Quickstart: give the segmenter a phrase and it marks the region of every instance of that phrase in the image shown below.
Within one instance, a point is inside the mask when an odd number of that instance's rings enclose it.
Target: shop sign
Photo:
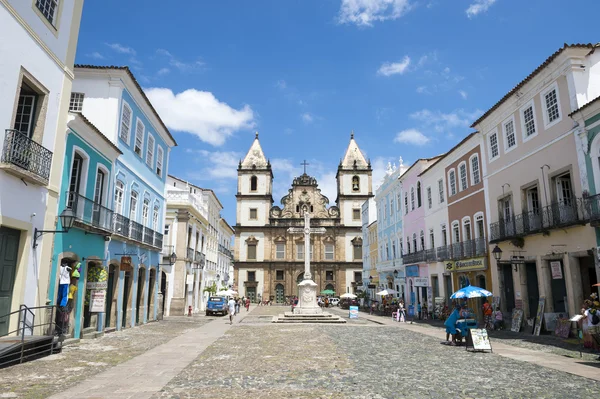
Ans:
[[[86,289],[91,290],[107,290],[108,283],[107,282],[107,281],[96,282],[88,281],[86,284]]]
[[[125,257],[121,257],[121,261],[120,268],[121,271],[133,271],[132,264],[132,258],[129,256],[123,256]]]
[[[465,260],[454,261],[450,261],[446,262],[446,270],[454,272],[459,272],[481,270],[485,270],[486,268],[485,257],[476,258]]]
[[[418,277],[414,278],[414,286],[417,287],[428,287],[428,277]]]
[[[417,265],[413,265],[411,266],[406,266],[405,271],[406,277],[419,277],[419,268]]]
[[[551,268],[552,279],[562,279],[563,277],[562,269],[560,261],[553,261],[549,263]]]
[[[349,309],[349,318],[352,319],[356,319],[358,318],[359,310],[358,306],[350,306]]]
[[[89,311],[93,313],[103,313],[105,308],[106,290],[92,290],[90,293],[90,300]]]

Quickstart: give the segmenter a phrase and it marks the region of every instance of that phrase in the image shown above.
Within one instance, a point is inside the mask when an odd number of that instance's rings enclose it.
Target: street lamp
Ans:
[[[492,252],[493,255],[496,261],[498,261],[500,260],[502,256],[502,252],[503,252],[498,245],[496,245]]]
[[[398,276],[398,271],[396,270],[394,270],[393,274],[396,279]]]
[[[59,216],[60,221],[63,229],[54,231],[50,230],[39,230],[36,228],[34,229],[33,248],[37,248],[37,239],[45,233],[55,233],[53,234],[62,233],[67,233],[73,225],[76,217],[72,209],[66,207]]]
[[[159,266],[171,266],[176,262],[177,258],[177,256],[175,252],[174,252],[169,256],[168,261],[169,259],[169,263],[163,264],[159,264]]]

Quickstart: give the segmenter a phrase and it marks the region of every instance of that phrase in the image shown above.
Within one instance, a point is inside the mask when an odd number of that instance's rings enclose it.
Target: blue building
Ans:
[[[129,69],[125,67],[76,66],[70,109],[83,114],[90,122],[111,144],[118,156],[106,165],[105,180],[90,179],[91,173],[97,173],[93,166],[77,157],[78,152],[74,151],[73,160],[66,162],[63,184],[65,198],[63,203],[74,211],[79,224],[81,206],[72,207],[73,190],[74,174],[73,162],[82,164],[81,181],[85,182],[86,189],[80,187],[78,198],[85,197],[86,229],[76,241],[63,243],[55,252],[55,268],[51,279],[60,280],[61,265],[70,265],[70,274],[76,269],[80,276],[77,282],[77,303],[70,323],[73,336],[78,337],[83,333],[126,328],[156,320],[162,310],[160,269],[166,204],[164,195],[170,149],[177,144]],[[81,247],[77,256],[65,259],[65,253],[77,246]],[[75,149],[79,144],[74,136],[71,143],[66,144]],[[95,210],[104,205],[99,221]],[[72,228],[62,239],[74,233]],[[99,189],[103,197],[98,196]]]

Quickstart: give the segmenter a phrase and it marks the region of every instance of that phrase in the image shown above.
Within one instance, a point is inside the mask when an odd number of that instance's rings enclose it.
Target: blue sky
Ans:
[[[276,203],[287,191],[294,176],[302,172],[302,159],[309,161],[308,173],[316,177],[324,193],[335,200],[335,171],[348,143],[350,131],[354,130],[357,143],[374,164],[374,186],[383,174],[385,165],[402,157],[406,163],[445,152],[471,131],[470,124],[564,43],[599,42],[597,27],[583,22],[600,11],[599,1],[583,0],[573,3],[555,0],[311,0],[197,1],[87,0],[84,7],[76,62],[103,65],[129,65],[180,145],[172,151],[169,173],[216,191],[225,208],[222,214],[230,224],[235,224],[236,169],[258,130],[265,154],[273,164]]]

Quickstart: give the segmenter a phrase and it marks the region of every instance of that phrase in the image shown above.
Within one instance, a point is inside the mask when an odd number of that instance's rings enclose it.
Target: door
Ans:
[[[67,207],[73,209],[77,216],[81,219],[83,218],[84,204],[81,205],[79,212],[77,208],[78,202],[78,196],[80,188],[82,171],[83,163],[83,158],[77,153],[75,153],[72,166],[70,179],[69,186],[69,196],[68,200]]]
[[[121,328],[123,329],[131,326],[128,320],[128,314],[127,310],[128,310],[131,288],[131,272],[125,272],[124,281],[124,286],[122,306],[122,321]]]
[[[93,223],[95,226],[108,228],[108,223],[103,219],[107,216],[102,215],[102,205],[104,201],[104,195],[105,175],[103,171],[99,169],[97,173],[95,185],[94,201],[93,208]]]
[[[537,187],[527,190],[527,207],[528,211],[527,216],[524,221],[527,223],[526,228],[527,231],[537,231],[542,227],[541,224],[540,210],[538,190]]]
[[[526,272],[527,286],[527,291],[529,306],[529,317],[534,317],[537,313],[537,309],[539,300],[539,296],[538,279],[536,265],[535,263],[525,263]]]
[[[564,266],[561,260],[560,265],[562,278],[551,278],[551,289],[553,305],[553,311],[557,313],[566,312],[567,295],[565,281]]]
[[[9,317],[2,317],[11,313],[11,307],[14,284],[15,280],[17,263],[20,235],[20,231],[2,227],[0,227],[0,336],[7,334],[9,330]]]
[[[502,200],[502,208],[503,216],[505,231],[505,236],[511,236],[515,233],[512,215],[511,197],[508,197]]]
[[[515,306],[514,287],[512,269],[512,265],[503,265],[502,268],[504,287],[503,293],[504,295],[504,302],[506,305],[506,311],[511,313]]]
[[[283,303],[285,299],[284,292],[284,286],[281,284],[277,284],[276,289],[276,303]]]
[[[560,224],[568,223],[576,220],[577,210],[574,203],[570,177],[569,174],[556,178],[556,185],[557,203],[554,208],[554,216],[557,217]]]
[[[110,264],[109,269],[107,285],[106,302],[105,323],[105,327],[107,328],[111,327],[111,322],[113,307],[113,299],[115,291],[114,289],[115,281],[116,267]]]
[[[450,305],[450,297],[453,293],[452,288],[452,283],[451,276],[449,275],[445,275],[443,276],[444,282],[445,295],[446,303],[449,307]]]
[[[250,299],[251,303],[255,303],[256,299],[256,288],[254,287],[247,287],[246,290],[246,294],[249,299]]]

